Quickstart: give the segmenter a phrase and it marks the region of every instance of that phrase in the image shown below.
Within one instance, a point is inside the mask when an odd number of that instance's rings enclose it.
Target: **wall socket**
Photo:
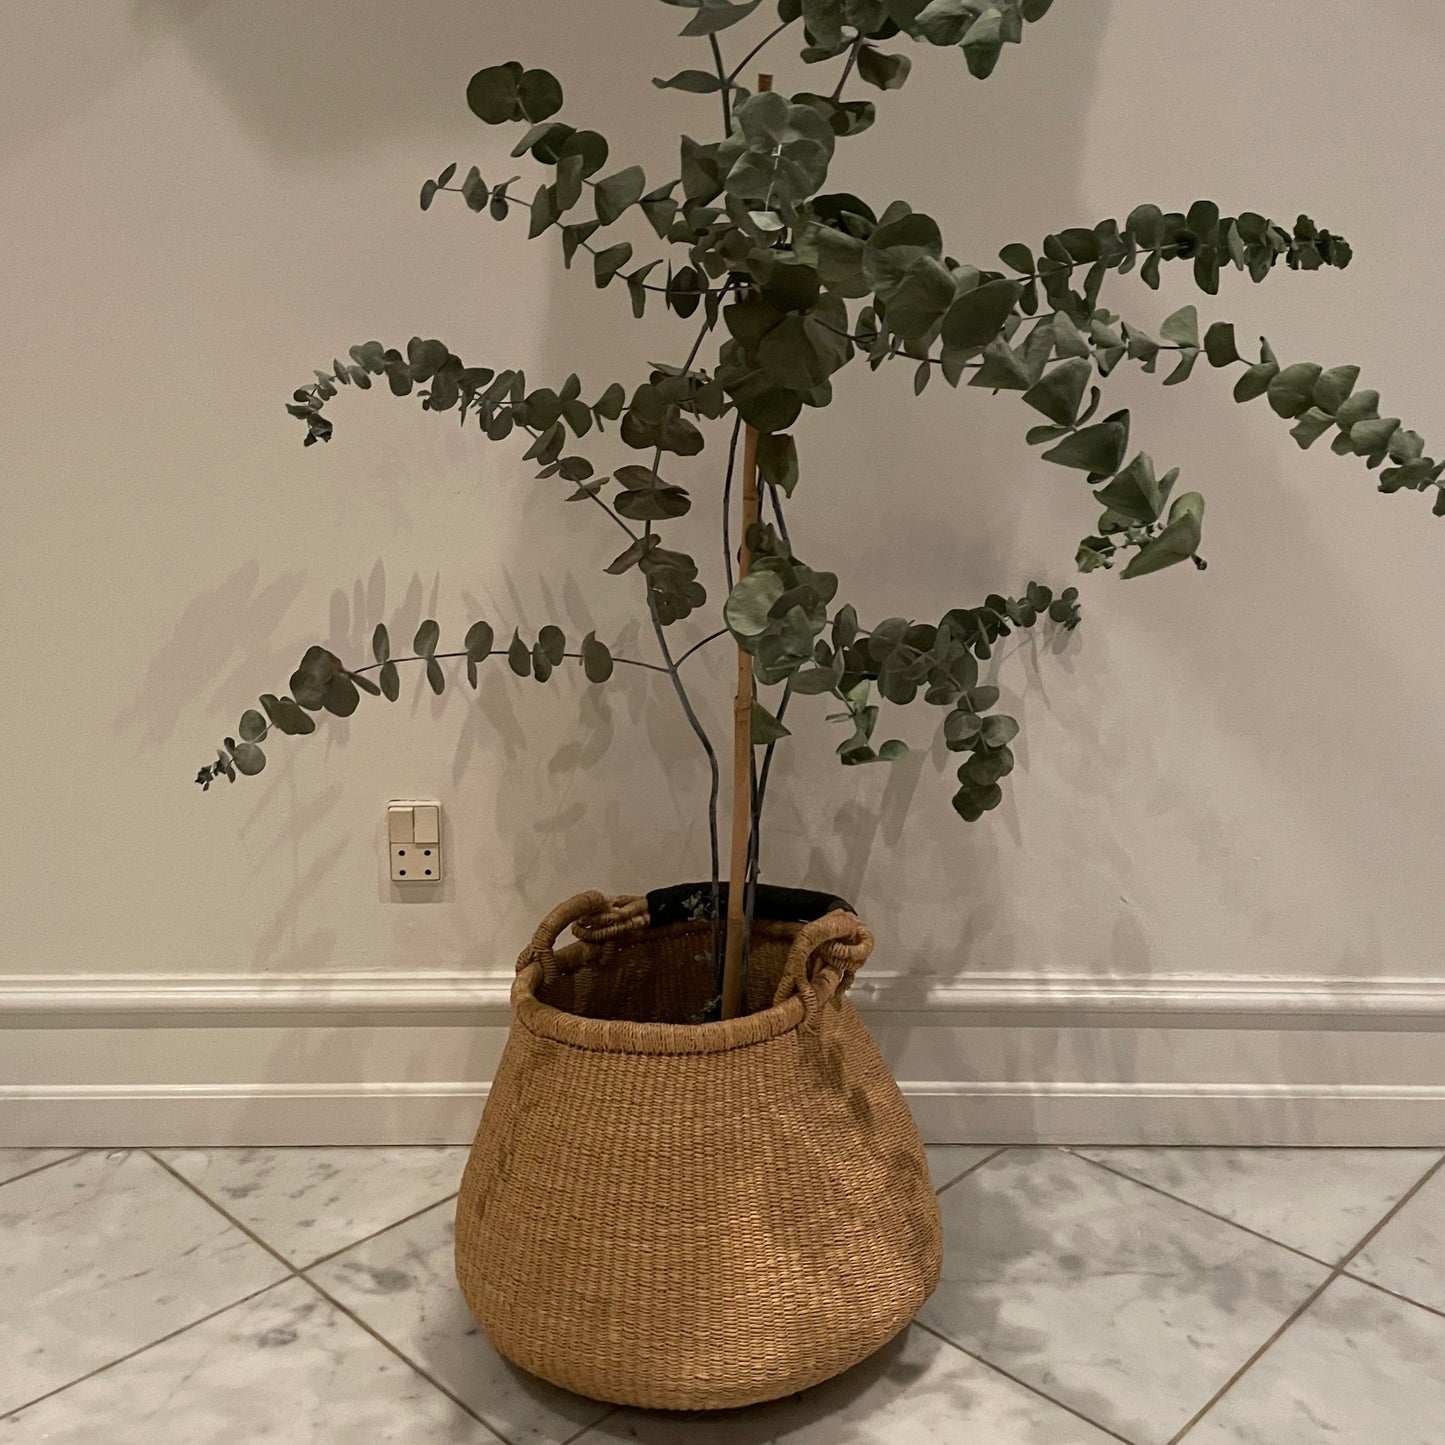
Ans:
[[[440,882],[442,875],[442,850],[440,836],[440,803],[431,800],[389,802],[387,813],[387,829],[391,882],[403,884],[427,884]]]

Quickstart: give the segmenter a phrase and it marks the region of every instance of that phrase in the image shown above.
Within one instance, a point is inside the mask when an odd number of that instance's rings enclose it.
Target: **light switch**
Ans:
[[[387,807],[387,831],[391,881],[402,884],[426,884],[440,882],[442,875],[442,854],[440,836],[440,805],[435,801],[393,801]]]
[[[420,804],[413,807],[413,840],[417,843],[437,843],[439,839],[439,829],[438,825],[439,809],[438,805]]]
[[[388,833],[389,841],[395,843],[410,842],[414,840],[414,810],[412,805],[392,803],[388,809]]]

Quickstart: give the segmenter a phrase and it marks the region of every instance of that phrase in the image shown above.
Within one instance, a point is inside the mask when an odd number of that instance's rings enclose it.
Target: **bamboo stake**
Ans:
[[[753,699],[753,668],[751,655],[739,648],[733,722],[733,778],[728,903],[722,998],[722,1018],[736,1018],[742,1010],[744,977],[746,876],[749,851],[751,815],[751,719]],[[757,459],[758,433],[751,427],[746,427],[742,473],[742,543],[739,553],[739,580],[748,574],[751,555],[746,536],[760,517]]]
[[[733,722],[733,776],[728,904],[721,1005],[722,1019],[736,1018],[741,1012],[744,1000],[746,936],[746,886],[751,826],[751,773],[752,759],[751,724],[754,688],[752,656],[739,648]],[[757,460],[758,433],[750,426],[746,427],[742,473],[742,513],[738,579],[747,576],[750,562],[749,533],[761,518]],[[772,75],[759,75],[759,93],[772,89]]]

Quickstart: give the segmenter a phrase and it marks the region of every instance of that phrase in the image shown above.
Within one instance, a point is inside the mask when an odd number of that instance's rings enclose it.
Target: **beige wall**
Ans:
[[[611,131],[615,153],[665,173],[673,129],[713,126],[710,100],[657,94],[646,79],[692,62],[673,13],[648,0],[579,4],[240,0],[6,0],[0,8],[0,453],[4,466],[3,961],[12,974],[498,969],[547,905],[576,888],[643,889],[704,871],[703,772],[664,685],[627,675],[604,693],[520,683],[495,666],[480,697],[420,688],[275,749],[264,777],[203,796],[189,779],[258,691],[277,690],[312,639],[356,655],[380,619],[403,639],[429,614],[455,639],[473,616],[626,636],[636,590],[599,572],[617,544],[594,509],[561,506],[509,444],[494,446],[384,394],[338,399],[336,441],[304,452],[282,402],[350,342],[439,334],[466,358],[559,380],[575,364],[591,392],[651,357],[681,357],[675,332],[626,320],[624,299],[559,270],[554,249],[447,204],[419,213],[418,183],[452,159],[501,175],[510,138],[471,119],[461,93],[475,67],[516,54],[561,76],[575,112]],[[947,761],[917,708],[897,729],[921,749],[896,769],[839,770],[817,700],[796,709],[807,760],[781,752],[768,857],[771,876],[852,894],[881,931],[891,970],[1319,975],[1439,974],[1445,777],[1437,763],[1445,700],[1436,609],[1445,532],[1421,497],[1378,498],[1357,463],[1297,449],[1264,405],[1235,409],[1219,376],[1202,371],[1187,389],[1121,377],[1141,441],[1209,496],[1208,575],[1183,568],[1127,586],[1107,574],[1082,581],[1086,624],[1057,656],[1030,642],[1005,653],[996,679],[1025,726],[1005,807],[969,828],[950,812]],[[1182,4],[1065,0],[984,86],[949,53],[926,54],[876,130],[842,149],[839,184],[934,211],[962,257],[1153,202],[1183,207],[1199,194],[1289,220],[1302,207],[1356,244],[1349,272],[1227,283],[1200,311],[1268,334],[1284,358],[1359,362],[1394,413],[1445,445],[1438,386],[1445,251],[1435,99],[1445,51],[1445,14],[1424,0]],[[792,515],[803,556],[839,571],[860,610],[926,616],[1036,578],[1068,586],[1074,542],[1093,525],[1085,489],[1028,450],[1016,400],[940,391],[913,402],[905,372],[873,377],[856,367],[833,414],[800,427],[805,475]],[[450,876],[440,901],[407,904],[384,884],[379,824],[389,796],[440,796],[450,825]],[[1160,297],[1125,279],[1108,299],[1147,325],[1190,297],[1180,277]],[[710,716],[724,718],[726,666],[711,672]]]

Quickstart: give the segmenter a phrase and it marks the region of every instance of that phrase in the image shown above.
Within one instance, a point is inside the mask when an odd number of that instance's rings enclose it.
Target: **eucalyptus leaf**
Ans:
[[[755,700],[752,705],[750,731],[751,743],[755,746],[772,745],[783,738],[791,736],[790,731],[770,712]]]
[[[1023,400],[1061,426],[1073,426],[1077,420],[1082,401],[1093,375],[1093,368],[1090,362],[1081,358],[1069,358],[1046,372],[1042,378],[1024,394]]]
[[[608,648],[596,638],[595,632],[589,632],[583,640],[580,651],[585,675],[589,682],[596,684],[604,683],[611,677],[614,670],[614,663],[612,655]]]
[[[952,304],[943,321],[942,335],[945,346],[958,349],[981,348],[998,334],[1017,303],[1021,290],[1020,283],[1000,279],[986,282],[959,296]]]
[[[1176,564],[1194,555],[1200,543],[1201,529],[1199,516],[1191,510],[1185,510],[1165,527],[1155,538],[1144,545],[1123,571],[1122,576],[1127,579],[1148,574]]]
[[[1129,413],[1125,411],[1073,433],[1044,454],[1044,458],[1061,466],[1083,470],[1094,474],[1111,475],[1123,464],[1129,436]]]
[[[785,591],[784,583],[774,572],[755,570],[739,580],[730,593],[724,607],[724,621],[733,635],[742,640],[750,640],[759,636],[766,630],[771,609]]]
[[[439,641],[440,631],[438,623],[434,620],[428,618],[420,626],[416,634],[413,646],[416,653],[424,657],[429,656],[434,653]]]
[[[594,202],[597,219],[604,226],[614,224],[629,207],[640,201],[646,189],[646,178],[642,167],[634,165],[597,182],[594,191]]]
[[[266,758],[262,749],[252,742],[241,742],[231,751],[231,759],[237,771],[247,776],[253,776],[260,773],[266,765]]]
[[[512,671],[519,677],[530,677],[532,673],[532,653],[521,640],[519,632],[514,630],[513,638],[508,649],[508,662]]]

